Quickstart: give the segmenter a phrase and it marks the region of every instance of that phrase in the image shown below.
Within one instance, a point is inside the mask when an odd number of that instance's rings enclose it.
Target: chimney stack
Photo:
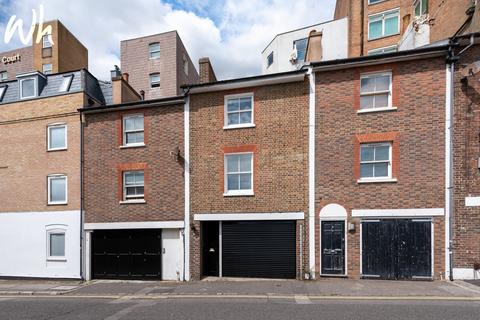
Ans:
[[[118,104],[127,102],[138,101],[142,99],[142,96],[134,90],[128,82],[129,78],[129,73],[122,73],[118,66],[115,65],[115,69],[111,71],[112,95],[112,100],[113,104]]]
[[[123,80],[128,83],[129,81],[129,74],[127,73],[123,73],[122,76]]]
[[[306,57],[305,61],[308,62],[314,62],[321,61],[323,56],[322,39],[322,32],[318,32],[314,30],[312,30],[309,34],[306,52]]]
[[[204,57],[199,59],[199,69],[200,83],[205,83],[216,82],[217,80],[215,73],[208,57]]]

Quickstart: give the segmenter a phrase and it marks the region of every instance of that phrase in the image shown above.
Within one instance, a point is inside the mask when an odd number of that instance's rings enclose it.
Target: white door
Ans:
[[[183,272],[183,250],[182,237],[181,233],[179,229],[162,229],[162,253],[163,251],[162,260],[162,280],[181,280]]]

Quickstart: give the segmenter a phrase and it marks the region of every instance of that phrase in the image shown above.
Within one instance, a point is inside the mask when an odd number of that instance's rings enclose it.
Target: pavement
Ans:
[[[0,280],[0,298],[4,296],[59,296],[83,298],[110,298],[137,299],[186,298],[247,298],[272,299],[293,298],[298,300],[315,299],[368,299],[372,300],[376,299],[393,300],[397,299],[410,300],[420,299],[453,300],[467,300],[480,301],[480,286],[463,281],[393,281],[328,278],[312,281],[283,280],[221,279],[214,278],[200,281],[182,282],[156,281],[129,281],[97,280],[89,282],[67,281]]]

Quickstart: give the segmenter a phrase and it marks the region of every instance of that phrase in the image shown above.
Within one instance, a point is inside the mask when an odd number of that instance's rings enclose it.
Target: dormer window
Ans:
[[[73,78],[74,75],[72,74],[68,75],[65,75],[63,78],[62,83],[59,89],[59,92],[68,92],[70,88]]]
[[[23,79],[20,79],[20,98],[22,99],[29,98],[37,96],[37,82],[36,78],[27,78]]]
[[[8,85],[3,85],[5,86],[1,86],[0,89],[0,102],[2,102],[5,94],[8,87]]]

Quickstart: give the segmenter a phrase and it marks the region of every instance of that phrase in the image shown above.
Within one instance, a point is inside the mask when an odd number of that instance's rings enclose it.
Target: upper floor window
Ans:
[[[379,109],[392,108],[392,76],[391,72],[382,72],[384,73],[366,74],[361,76],[360,83],[361,81],[360,90],[360,110],[372,110]]]
[[[253,111],[253,103],[254,105],[253,93],[245,93],[247,94],[231,95],[225,97],[225,118],[224,129],[233,128],[250,127],[254,126]]]
[[[1,71],[0,74],[0,81],[7,81],[8,77],[8,75],[7,71]]]
[[[368,51],[368,55],[372,55],[383,54],[388,53],[397,52],[397,48],[398,49],[396,45],[393,45],[395,46],[391,46],[382,48],[375,49]]]
[[[123,116],[123,144],[126,146],[144,145],[144,118],[143,114],[138,114],[134,115]]]
[[[394,10],[385,12],[378,14],[372,15],[368,17],[368,39],[371,40],[397,34],[398,34],[400,29],[399,8]]]
[[[28,78],[19,80],[20,82],[20,98],[26,98],[35,97],[37,94],[37,89],[36,78]]]
[[[8,87],[8,85],[2,85],[4,86],[0,86],[0,102],[2,102]]]
[[[371,5],[369,4],[374,4],[385,1],[387,0],[368,0],[368,4]]]
[[[297,51],[297,59],[295,59],[299,62],[303,62],[305,59],[306,51],[308,40],[309,39],[305,38],[303,39],[299,39],[294,41],[293,44]]]
[[[428,13],[428,0],[416,0],[414,3],[414,13],[415,17],[418,17],[424,15]]]
[[[273,64],[274,60],[273,50],[267,57],[267,68],[269,67]]]
[[[51,74],[52,72],[52,64],[50,63],[46,63],[48,64],[43,64],[42,66],[42,70],[43,74],[48,75],[46,74]]]
[[[160,58],[160,43],[158,42],[153,43],[149,44],[149,58],[152,59],[156,59]]]
[[[42,40],[43,48],[48,48],[52,47],[52,43],[51,39],[52,35],[51,34],[47,34],[42,37]]]
[[[235,153],[233,154],[226,154],[225,157],[225,195],[253,195],[253,153]]]
[[[360,144],[360,180],[370,180],[392,178],[392,169],[391,171],[392,163],[392,148],[391,143],[374,143],[370,144]]]
[[[59,92],[66,92],[70,90],[70,88],[74,75],[72,74],[68,75],[66,75],[64,76],[61,84],[59,88]]]
[[[63,204],[67,204],[67,177],[64,175],[52,175],[47,177],[48,189],[48,204],[51,205]]]
[[[160,73],[153,73],[149,75],[150,79],[150,84],[151,88],[158,87],[160,87]]]
[[[144,171],[127,171],[123,173],[123,200],[126,201],[144,200]]]
[[[47,128],[47,150],[50,151],[63,150],[67,149],[67,126],[64,124],[52,124],[54,125],[49,125]]]

